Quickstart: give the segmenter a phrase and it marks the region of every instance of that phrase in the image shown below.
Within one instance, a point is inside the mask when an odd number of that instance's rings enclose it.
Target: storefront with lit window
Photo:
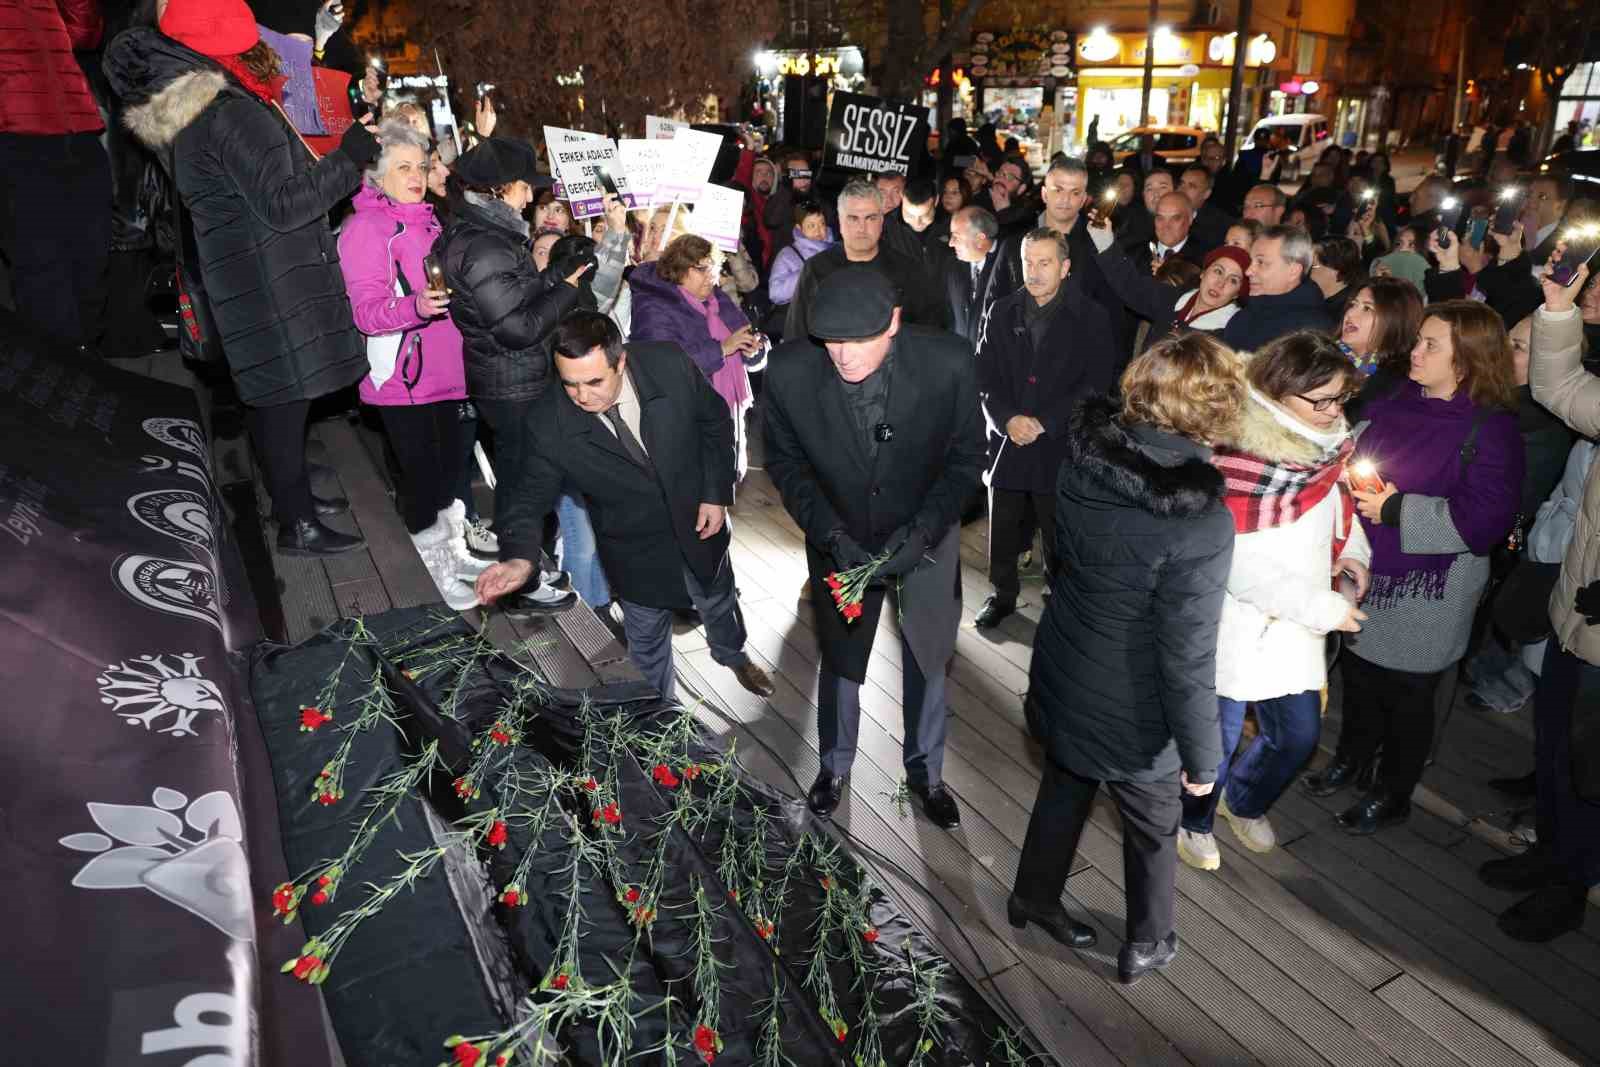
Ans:
[[[763,51],[756,55],[756,97],[764,114],[772,116],[771,125],[784,142],[820,147],[828,109],[835,91],[861,92],[865,85],[865,59],[860,48],[852,46],[828,49],[783,49]]]
[[[1040,166],[1065,145],[1064,131],[1069,130],[1075,113],[1076,89],[1072,80],[1073,72],[1071,36],[1067,31],[1044,28],[1015,28],[1004,32],[982,31],[975,34],[969,50],[955,55],[955,63],[967,81],[966,90],[953,100],[953,114],[964,115],[972,128],[992,122],[1002,145],[1014,137],[1033,166]]]

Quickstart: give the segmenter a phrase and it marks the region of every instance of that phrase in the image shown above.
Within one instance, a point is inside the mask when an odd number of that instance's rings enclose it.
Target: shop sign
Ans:
[[[847,171],[863,171],[874,174],[886,172],[909,174],[913,157],[926,135],[925,110],[907,105],[893,104],[878,98],[845,92],[834,92],[830,108],[823,167]]]
[[[990,77],[1043,76],[1052,75],[1054,68],[1071,66],[1071,46],[1067,31],[1037,29],[1015,29],[1001,34],[985,31],[974,35],[970,56],[970,71],[973,77]]]
[[[1246,66],[1257,67],[1271,64],[1277,56],[1276,45],[1268,35],[1263,33],[1250,39],[1246,57]],[[1212,36],[1208,44],[1207,55],[1212,63],[1230,65],[1234,62],[1236,32]]]

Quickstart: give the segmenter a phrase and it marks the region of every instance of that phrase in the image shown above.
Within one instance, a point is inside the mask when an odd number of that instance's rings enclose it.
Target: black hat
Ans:
[[[889,328],[895,307],[901,303],[896,286],[880,271],[869,265],[851,265],[832,273],[817,287],[808,315],[809,334],[817,339],[839,341],[862,340],[879,336]]]
[[[453,171],[463,184],[480,188],[504,185],[517,180],[527,181],[536,188],[549,188],[554,180],[537,172],[537,156],[531,145],[519,139],[503,137],[492,137],[484,139],[457,159]]]

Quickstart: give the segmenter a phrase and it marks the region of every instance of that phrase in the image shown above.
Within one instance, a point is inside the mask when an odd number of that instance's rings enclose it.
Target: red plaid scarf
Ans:
[[[1354,514],[1353,500],[1342,476],[1346,461],[1354,448],[1354,440],[1346,439],[1334,456],[1315,466],[1303,466],[1271,462],[1250,454],[1224,449],[1214,451],[1211,462],[1225,477],[1224,501],[1233,516],[1236,532],[1241,534],[1290,524],[1313,509],[1332,491],[1338,490],[1341,502],[1334,535],[1334,558],[1338,559],[1349,536]]]

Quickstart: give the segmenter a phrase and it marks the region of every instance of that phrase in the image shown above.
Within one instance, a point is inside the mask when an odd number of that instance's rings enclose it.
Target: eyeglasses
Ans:
[[[720,273],[720,269],[718,265],[712,263],[694,264],[690,269],[705,275],[710,276]]]
[[[1318,413],[1325,413],[1335,408],[1342,409],[1358,395],[1355,391],[1330,397],[1316,398],[1309,397],[1302,394],[1295,394],[1298,398],[1307,403]]]

